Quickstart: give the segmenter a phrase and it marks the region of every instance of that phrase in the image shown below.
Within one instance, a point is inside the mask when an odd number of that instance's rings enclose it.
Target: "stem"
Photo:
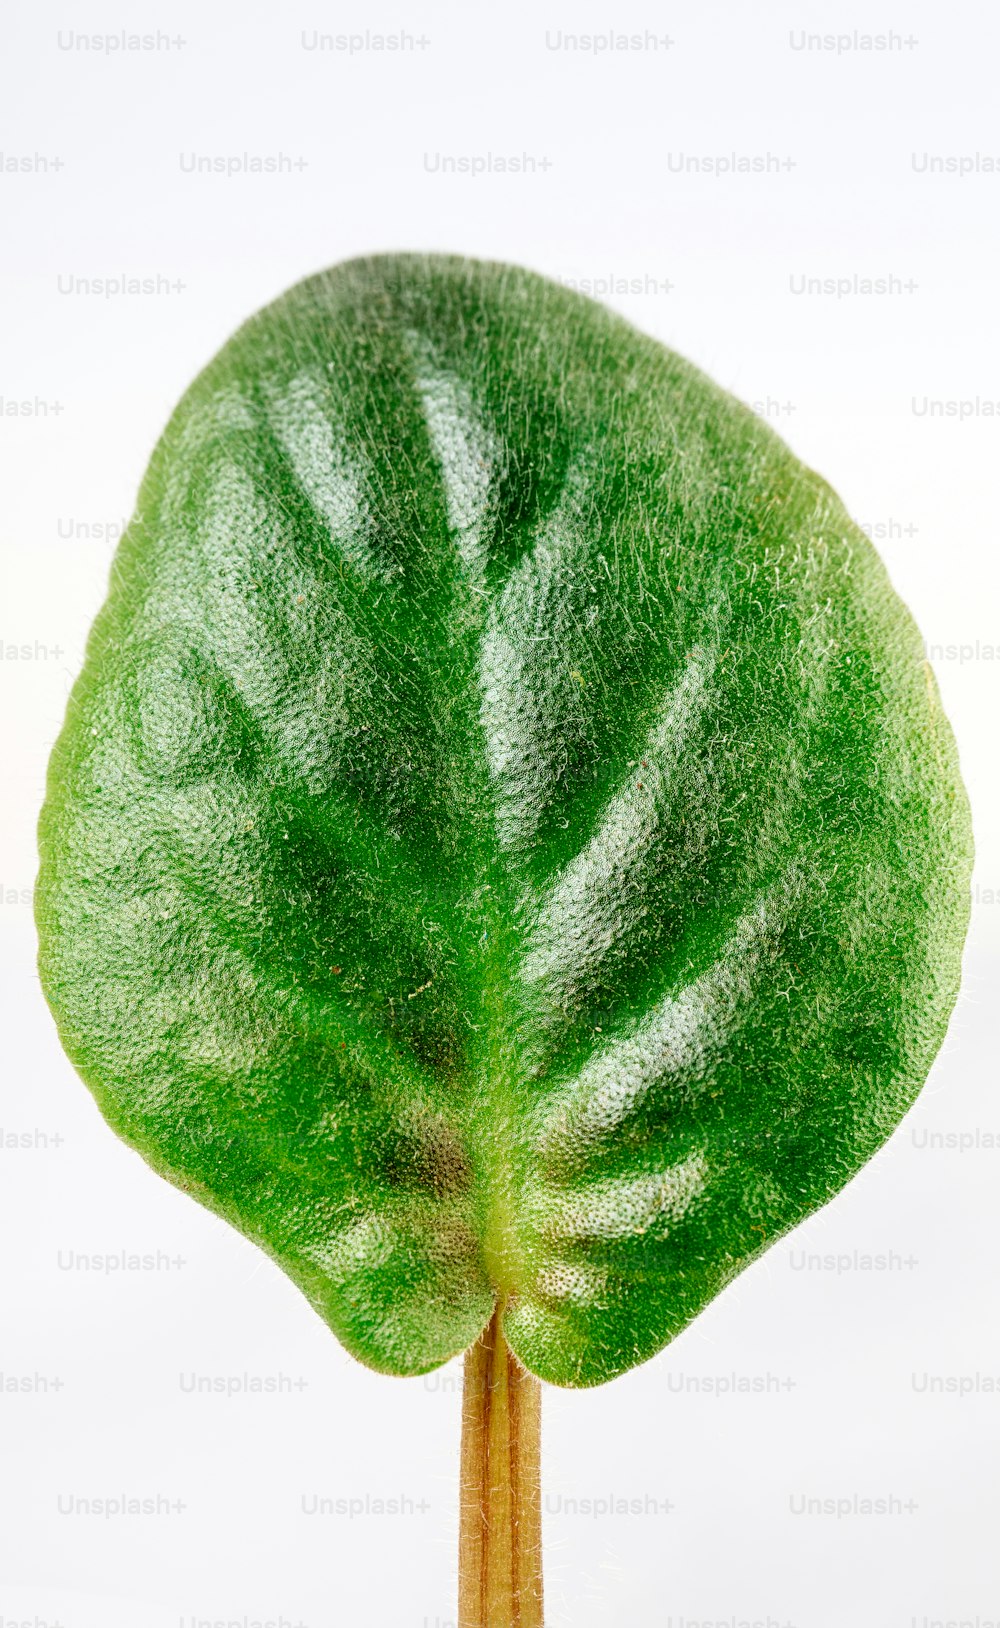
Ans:
[[[465,1357],[462,1432],[459,1562],[459,1628],[542,1628],[542,1583],[540,1455],[541,1390],[539,1381],[520,1366],[504,1340],[501,1328],[502,1307],[498,1307],[486,1331]]]

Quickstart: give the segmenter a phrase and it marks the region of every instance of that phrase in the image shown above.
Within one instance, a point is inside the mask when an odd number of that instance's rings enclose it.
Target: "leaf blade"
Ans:
[[[503,1296],[506,1339],[525,1366],[556,1383],[597,1384],[653,1354],[770,1242],[830,1198],[883,1141],[925,1077],[954,1001],[967,914],[971,838],[954,748],[913,626],[868,543],[831,493],[760,422],[680,360],[591,303],[515,269],[429,257],[381,257],[303,283],[241,330],[187,394],[154,456],[51,766],[38,895],[42,978],[68,1050],[112,1124],[151,1161],[268,1249],[360,1360],[392,1372],[422,1372],[471,1344]]]

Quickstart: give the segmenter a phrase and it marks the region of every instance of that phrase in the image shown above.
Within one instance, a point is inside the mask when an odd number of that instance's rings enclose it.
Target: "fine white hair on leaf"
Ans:
[[[588,546],[578,509],[584,478],[581,466],[569,470],[560,500],[545,521],[531,547],[511,573],[501,594],[491,605],[481,644],[479,664],[480,720],[496,801],[496,831],[501,846],[510,851],[530,842],[560,772],[559,714],[562,701],[555,689],[564,665],[556,657],[568,647],[570,634],[578,631],[577,607],[568,586]],[[551,652],[547,665],[540,659]]]
[[[606,1290],[607,1274],[599,1268],[575,1263],[558,1262],[542,1268],[537,1274],[532,1293],[533,1298],[582,1306],[597,1302]]]
[[[558,1163],[580,1163],[626,1122],[652,1094],[680,1079],[686,1095],[695,1081],[703,1082],[741,1022],[753,992],[757,972],[775,947],[800,884],[800,873],[794,865],[776,886],[761,893],[739,918],[710,967],[681,991],[664,997],[631,1033],[611,1040],[547,1106],[541,1140],[542,1155]]]
[[[504,449],[498,435],[478,418],[470,390],[456,374],[436,364],[431,348],[421,336],[412,333],[408,339],[415,366],[416,386],[434,454],[441,472],[448,521],[470,585],[482,583],[488,557],[496,478],[503,465]]]
[[[419,1258],[423,1268],[440,1272],[461,1259],[471,1260],[475,1247],[463,1201],[415,1199],[398,1203],[387,1213],[368,1212],[349,1220],[328,1239],[303,1244],[302,1256],[320,1268],[335,1286],[341,1286],[356,1276],[371,1274],[400,1259],[412,1263]]]
[[[697,1152],[661,1171],[637,1176],[605,1178],[576,1189],[550,1192],[542,1202],[544,1233],[555,1242],[584,1242],[630,1238],[680,1220],[704,1187],[709,1169],[703,1153]]]
[[[307,1245],[302,1252],[304,1256],[320,1268],[334,1284],[343,1283],[358,1273],[375,1271],[387,1263],[398,1243],[392,1224],[379,1216],[369,1214],[352,1223],[345,1231],[323,1243]]]
[[[328,525],[331,540],[347,561],[368,578],[388,580],[395,574],[392,565],[381,557],[372,542],[361,473],[346,445],[345,438],[337,433],[322,378],[305,371],[292,378],[280,391],[272,389],[268,392],[268,418],[300,487],[311,505]]]
[[[636,884],[661,828],[663,799],[679,761],[683,758],[709,702],[716,655],[696,648],[680,678],[664,700],[640,753],[643,768],[611,796],[593,836],[553,882],[537,916],[521,971],[522,982],[533,989],[542,1019],[552,1020],[593,973],[610,947],[630,925],[620,906],[627,889]]]

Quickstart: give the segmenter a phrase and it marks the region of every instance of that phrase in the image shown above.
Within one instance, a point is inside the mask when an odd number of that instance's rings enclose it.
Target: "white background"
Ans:
[[[1000,173],[930,174],[923,155],[999,158],[996,20],[974,5],[870,7],[723,3],[395,8],[238,4],[109,5],[25,6],[7,23],[0,90],[0,147],[35,167],[2,174],[2,604],[4,1073],[2,1366],[2,1418],[0,1627],[169,1628],[207,1622],[441,1628],[453,1622],[459,1396],[455,1367],[425,1382],[382,1379],[351,1363],[289,1282],[237,1234],[158,1180],[107,1130],[59,1048],[33,969],[34,827],[47,755],[106,580],[113,544],[157,435],[181,391],[241,320],[302,276],[350,255],[402,247],[511,259],[565,280],[637,279],[640,290],[608,301],[763,410],[870,528],[930,645],[974,804],[980,861],[965,984],[947,1042],[919,1104],[886,1149],[835,1202],[740,1279],[660,1358],[598,1392],[545,1394],[546,1586],[552,1628],[755,1622],[802,1628],[889,1628],[1000,1620],[997,1549],[1000,1368],[997,1261],[1000,1115],[994,1102],[1000,870],[997,843],[997,417],[932,417],[925,403],[1000,399],[997,299]],[[370,28],[428,41],[393,54],[306,50],[302,37]],[[106,1276],[63,1269],[68,1254],[143,1251],[185,1264]],[[182,1502],[183,1511],[111,1518],[62,1513],[70,1500],[125,1496]],[[186,1394],[187,1376],[286,1376],[292,1391],[224,1397]],[[312,1496],[411,1499],[406,1515],[341,1518],[306,1513]],[[612,26],[660,43],[611,55],[552,48],[563,34]],[[304,160],[285,174],[190,175],[190,154]],[[766,174],[677,173],[679,157],[771,154],[789,166]],[[111,54],[65,47],[74,35],[113,34],[125,25],[185,43]],[[528,175],[442,174],[437,155],[531,154]],[[882,52],[794,49],[804,33],[894,32],[903,43]],[[888,1515],[796,1515],[798,1497],[896,1499]],[[891,294],[806,295],[800,277],[900,279]],[[73,290],[78,279],[151,278],[159,292],[105,298]],[[671,1503],[641,1516],[575,1513],[571,1498]],[[764,1393],[719,1395],[682,1386],[732,1376],[764,1380]],[[926,1375],[979,1381],[978,1395],[935,1394]],[[846,1254],[848,1270],[805,1269],[804,1252]],[[852,1252],[895,1255],[891,1270],[856,1270]],[[928,1145],[931,1131],[980,1139],[964,1151]]]

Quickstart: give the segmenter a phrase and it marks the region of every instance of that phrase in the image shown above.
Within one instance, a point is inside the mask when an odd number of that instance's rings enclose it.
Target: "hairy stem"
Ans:
[[[488,1328],[465,1357],[462,1427],[458,1628],[542,1628],[540,1445],[541,1391],[539,1381],[523,1369],[505,1344],[500,1324],[502,1308],[498,1307]]]

